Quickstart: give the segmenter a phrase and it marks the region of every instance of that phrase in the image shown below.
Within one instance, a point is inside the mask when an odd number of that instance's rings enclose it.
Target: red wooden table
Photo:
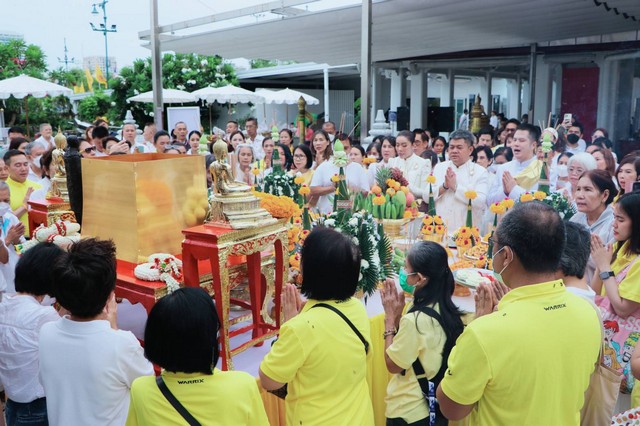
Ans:
[[[201,282],[201,261],[206,259],[209,263],[215,300],[221,324],[221,365],[223,370],[233,369],[232,356],[237,354],[252,346],[259,345],[277,334],[280,326],[280,297],[285,278],[285,258],[287,246],[287,229],[284,223],[279,222],[268,226],[236,230],[206,224],[182,230],[185,238],[182,244],[183,275],[185,286],[199,286]],[[231,299],[230,295],[231,283],[228,265],[229,259],[234,256],[246,256],[247,275],[251,300],[250,304]],[[230,318],[230,307],[233,302],[251,310],[251,324],[231,331],[229,326],[234,323]],[[261,252],[273,247],[274,251],[275,264],[273,280],[266,278],[263,274]],[[248,331],[252,331],[252,338],[235,348],[230,348],[230,338]],[[264,301],[271,291],[274,295],[276,317],[274,321],[269,318]]]
[[[35,201],[29,201],[28,203],[30,207],[28,214],[29,232],[30,235],[40,224],[44,224],[46,226],[52,225],[56,220],[67,220],[72,222],[76,222],[75,214],[70,209],[70,204],[58,198]]]

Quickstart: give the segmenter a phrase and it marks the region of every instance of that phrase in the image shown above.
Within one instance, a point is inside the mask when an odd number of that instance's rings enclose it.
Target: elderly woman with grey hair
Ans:
[[[244,183],[251,186],[254,182],[253,176],[251,172],[253,163],[255,160],[255,156],[252,144],[242,143],[235,148],[236,160],[236,166],[234,170],[236,181]]]
[[[581,152],[572,156],[567,163],[569,183],[560,191],[575,207],[575,194],[579,179],[586,172],[597,168],[597,164],[592,155],[585,152]]]

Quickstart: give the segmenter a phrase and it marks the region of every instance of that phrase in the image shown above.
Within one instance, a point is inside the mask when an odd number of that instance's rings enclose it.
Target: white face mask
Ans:
[[[557,171],[558,177],[559,177],[563,178],[568,177],[568,166],[564,164],[561,164],[557,166]]]
[[[10,207],[9,203],[5,202],[0,202],[0,216],[2,216],[8,212],[10,211]]]
[[[33,160],[34,165],[38,168],[41,168],[41,163],[42,155],[36,156]]]
[[[502,274],[506,269],[509,265],[507,265],[503,267],[503,269],[499,272],[493,271],[493,277],[500,283],[504,285],[508,285],[504,282],[502,275]],[[493,253],[493,258],[501,251],[505,249],[506,245],[500,249],[494,255]]]

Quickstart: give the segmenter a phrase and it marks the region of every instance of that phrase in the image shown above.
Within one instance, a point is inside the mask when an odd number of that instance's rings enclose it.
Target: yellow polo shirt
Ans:
[[[625,277],[619,285],[618,288],[620,297],[640,304],[640,258],[628,270]],[[611,265],[611,270],[617,275],[632,262],[638,257],[638,254],[628,254],[627,251],[630,242],[626,241],[619,250],[615,260]],[[602,294],[605,295],[605,287],[603,284],[602,289]],[[620,244],[616,243],[616,247]]]
[[[452,400],[463,405],[476,404],[469,418],[469,425],[579,425],[584,396],[598,355],[601,336],[599,321],[595,310],[587,301],[567,291],[561,280],[514,288],[503,297],[496,312],[479,318],[468,325],[452,351],[448,361],[448,369],[441,384],[443,392]]]
[[[390,418],[401,418],[408,423],[414,423],[429,416],[429,409],[422,392],[412,367],[413,362],[419,358],[428,378],[433,378],[440,369],[442,362],[442,354],[446,340],[446,334],[437,320],[421,312],[413,312],[402,315],[398,331],[386,352],[390,359],[398,366],[406,370],[404,375],[400,374],[392,374],[387,388],[385,417]],[[433,309],[439,312],[439,305],[434,305]]]
[[[372,404],[366,379],[367,371],[367,358],[372,356],[372,349],[366,356],[363,344],[354,332],[338,314],[322,307],[310,309],[320,301],[309,299],[301,313],[282,325],[279,337],[261,363],[260,370],[273,380],[288,384],[288,394],[285,400],[287,425],[320,426],[369,426],[374,424]],[[370,335],[370,322],[362,302],[353,297],[344,302],[322,301],[340,310],[354,325],[367,340]]]
[[[162,376],[168,389],[176,398],[202,425],[223,426],[230,425],[269,426],[268,420],[255,378],[244,372],[215,370],[213,375],[162,372]],[[166,399],[157,386],[154,376],[143,376],[134,381],[131,388],[129,411],[126,426],[147,425],[186,425],[188,424]]]
[[[13,212],[14,211],[23,205],[23,201],[26,195],[28,188],[33,188],[34,191],[41,188],[41,185],[27,179],[25,182],[21,183],[14,180],[9,176],[6,181],[10,189],[10,206]],[[25,228],[25,236],[28,237],[32,234],[29,228],[28,217],[28,213],[25,212],[19,219],[23,224]]]

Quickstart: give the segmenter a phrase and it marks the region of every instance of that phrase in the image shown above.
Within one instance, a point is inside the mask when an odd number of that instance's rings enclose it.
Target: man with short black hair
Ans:
[[[237,121],[231,120],[229,120],[226,125],[225,134],[225,139],[227,139],[228,140],[231,134],[239,130],[239,126]]]
[[[561,280],[556,279],[565,242],[565,231],[563,221],[555,210],[543,202],[518,203],[503,218],[493,236],[493,266],[497,279],[505,285],[495,286],[480,284],[477,294],[476,319],[469,324],[459,338],[448,359],[448,369],[436,392],[441,411],[449,420],[459,420],[469,415],[469,425],[497,425],[536,424],[579,425],[584,396],[599,353],[601,335],[599,319],[595,309],[581,298],[567,291]]]
[[[97,151],[95,154],[96,157],[102,157],[108,155],[104,149],[103,140],[110,136],[107,128],[103,126],[96,126],[92,131],[92,141],[95,145]]]
[[[413,130],[414,137],[413,148],[414,154],[421,156],[424,151],[428,148],[428,139],[423,129],[417,128]]]
[[[477,139],[476,146],[487,146],[491,148],[493,144],[493,131],[489,128],[485,127],[480,130],[477,134]]]
[[[458,126],[458,130],[468,130],[469,128],[469,120],[468,109],[464,109],[462,114],[459,119]]]
[[[496,178],[489,192],[488,201],[488,205],[502,201],[506,196],[518,202],[521,195],[527,192],[533,192],[537,190],[542,165],[542,161],[537,160],[535,154],[537,147],[537,142],[540,136],[537,128],[529,124],[522,124],[518,128],[514,135],[513,141],[510,147],[513,152],[513,160],[507,163],[500,165],[496,170]]]
[[[135,336],[130,332],[117,329],[117,310],[114,291],[116,278],[116,249],[112,241],[102,241],[93,238],[82,240],[72,245],[52,267],[54,293],[60,305],[69,311],[69,315],[55,322],[45,324],[42,328],[39,341],[40,376],[47,398],[48,421],[53,425],[124,425],[127,417],[131,384],[137,377],[153,374],[153,367],[144,357],[143,350]]]
[[[336,127],[334,122],[330,121],[327,121],[323,123],[322,128],[329,136],[331,142],[335,141],[335,137],[337,132]]]
[[[448,221],[448,227],[453,230],[465,225],[466,221],[469,199],[464,195],[469,191],[475,191],[476,197],[471,203],[473,222],[477,227],[481,224],[486,207],[486,199],[489,188],[488,183],[489,176],[485,168],[473,162],[471,158],[475,138],[471,132],[464,130],[456,130],[450,134],[448,153],[449,160],[437,163],[433,170],[433,174],[436,179],[434,187],[436,213]]]
[[[28,213],[29,209],[28,202],[33,192],[42,187],[39,183],[33,182],[27,179],[29,172],[29,161],[27,157],[23,152],[16,150],[8,150],[4,156],[4,160],[9,170],[9,176],[6,182],[10,189],[10,204],[12,211],[16,217],[18,217],[24,226],[24,234],[27,238],[32,234],[29,228]]]
[[[39,183],[43,178],[43,173],[41,163],[42,155],[47,151],[47,147],[44,143],[37,141],[33,141],[28,144],[25,149],[25,153],[29,161],[29,172],[28,179],[34,182]]]
[[[586,270],[588,261],[590,256],[591,236],[589,229],[584,225],[567,221],[569,222],[565,222],[566,238],[566,244],[561,259],[560,267],[563,277],[563,281],[568,291],[585,298],[594,301],[595,295],[595,291],[587,284]]]
[[[161,130],[156,132],[153,139],[154,146],[155,152],[160,153],[164,153],[165,147],[171,144],[171,139],[169,133],[165,131]]]
[[[25,132],[23,128],[18,126],[13,126],[8,129],[8,134],[7,132],[9,143],[13,138],[22,137],[20,138],[25,138]]]
[[[566,136],[567,142],[566,151],[574,154],[586,151],[586,142],[582,138],[584,129],[582,124],[577,121],[569,125]]]
[[[264,151],[262,147],[263,136],[257,133],[258,126],[258,122],[256,118],[251,117],[246,120],[245,126],[247,138],[246,139],[246,143],[251,144],[254,152],[255,160],[262,160],[265,155]]]

